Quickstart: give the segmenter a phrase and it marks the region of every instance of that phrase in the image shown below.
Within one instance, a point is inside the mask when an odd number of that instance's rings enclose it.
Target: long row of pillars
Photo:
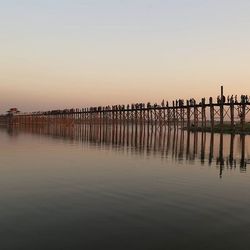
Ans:
[[[238,104],[232,102],[225,104],[225,99],[223,91],[223,86],[221,86],[220,103],[213,103],[212,97],[209,98],[209,103],[206,105],[204,97],[198,105],[195,100],[186,102],[186,106],[184,103],[177,105],[177,103],[173,101],[172,106],[167,105],[163,107],[159,106],[155,107],[143,108],[141,107],[130,109],[95,110],[85,109],[77,109],[71,112],[65,113],[62,112],[56,113],[45,112],[40,114],[24,114],[8,116],[8,118],[12,124],[17,123],[62,123],[68,124],[75,123],[97,123],[101,122],[103,123],[126,122],[145,123],[165,125],[171,125],[184,127],[186,126],[189,130],[191,127],[198,128],[207,128],[209,120],[211,130],[215,129],[216,122],[215,118],[219,113],[219,124],[222,131],[224,126],[225,108],[230,108],[230,123],[232,130],[235,126],[235,107],[238,107],[241,129],[244,130],[246,121],[246,114],[249,110],[246,103],[243,102]],[[219,111],[215,110],[219,107]],[[207,113],[207,109],[209,109],[209,113]],[[206,118],[209,116],[210,120]]]

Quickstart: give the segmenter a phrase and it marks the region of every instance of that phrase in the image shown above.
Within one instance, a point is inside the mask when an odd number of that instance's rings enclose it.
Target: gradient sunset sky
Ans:
[[[250,0],[244,0],[80,0],[0,0],[0,89],[1,93],[0,104],[0,112],[2,113],[11,107],[17,107],[23,111],[28,111],[92,106],[90,105],[125,104],[135,102],[159,102],[163,99],[170,100],[178,98],[203,97],[216,96],[223,82],[226,94],[250,94]]]

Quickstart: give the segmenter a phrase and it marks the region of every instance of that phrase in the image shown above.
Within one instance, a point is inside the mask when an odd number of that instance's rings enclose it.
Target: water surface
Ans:
[[[164,249],[249,249],[250,241],[250,180],[248,164],[250,136],[246,136],[203,133],[189,133],[164,127],[111,125],[93,126],[86,125],[73,127],[57,126],[6,128],[0,128],[0,145],[1,149],[0,160],[0,239],[1,249]]]

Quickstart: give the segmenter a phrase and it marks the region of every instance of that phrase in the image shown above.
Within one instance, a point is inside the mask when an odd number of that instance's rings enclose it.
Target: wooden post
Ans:
[[[174,100],[173,102],[172,110],[173,116],[172,114],[173,119],[172,117],[173,120],[174,128],[176,127],[176,116],[175,112],[176,113]]]
[[[187,128],[190,129],[190,109],[189,102],[188,99],[186,103],[187,107]]]
[[[156,127],[157,123],[157,106],[154,106],[154,124]]]
[[[206,109],[205,102],[205,98],[202,98],[202,129],[206,128]]]
[[[181,124],[182,130],[184,127],[184,108],[183,107],[184,103],[182,103],[181,110]]]
[[[147,122],[149,126],[150,120],[150,113],[149,108],[150,108],[148,104],[147,109]]]
[[[221,131],[223,129],[224,117],[224,99],[223,86],[221,86],[221,91],[220,106],[220,127]]]
[[[194,101],[194,124],[195,128],[197,128],[199,124],[198,109],[197,104],[196,106],[196,101]]]
[[[175,114],[176,126],[178,129],[179,125],[179,115],[180,117],[178,105],[177,100],[175,103]]]
[[[142,107],[140,103],[139,115],[140,121],[140,125],[142,125],[142,117],[143,119]]]
[[[235,129],[234,114],[234,103],[232,99],[230,102],[230,115],[231,125],[231,129],[234,130]]]
[[[213,131],[214,127],[214,110],[213,101],[212,97],[209,98],[210,110],[210,119],[211,127],[211,131]]]
[[[150,111],[150,120],[152,126],[153,124],[153,108],[151,106]]]
[[[129,111],[130,107],[131,106],[127,105],[125,115],[125,119],[128,124],[130,121],[130,112]]]
[[[166,107],[164,105],[163,112],[163,123],[165,126],[166,122]]]
[[[167,120],[168,128],[170,128],[170,120],[171,118],[170,115],[171,117],[169,105],[167,101]]]
[[[245,123],[246,109],[246,105],[245,100],[242,100],[242,105],[241,120],[241,130],[244,131],[245,127]]]

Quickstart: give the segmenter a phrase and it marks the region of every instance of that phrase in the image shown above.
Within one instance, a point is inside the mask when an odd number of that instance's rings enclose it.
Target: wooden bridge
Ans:
[[[171,103],[162,101],[161,105],[155,104],[154,105],[141,103],[126,105],[119,105],[100,107],[102,106],[89,108],[56,110],[42,112],[20,113],[11,113],[0,116],[0,122],[11,125],[20,124],[41,124],[54,123],[64,124],[68,126],[81,123],[93,124],[100,123],[110,124],[117,123],[130,123],[151,124],[175,126],[183,128],[198,130],[223,130],[225,129],[243,131],[249,130],[246,117],[250,110],[250,101],[246,95],[242,95],[238,101],[236,96],[229,96],[226,98],[223,93],[223,86],[221,86],[221,92],[215,101],[211,96],[207,101],[204,97],[198,103],[195,99],[190,99],[185,102],[182,99],[176,100]]]

